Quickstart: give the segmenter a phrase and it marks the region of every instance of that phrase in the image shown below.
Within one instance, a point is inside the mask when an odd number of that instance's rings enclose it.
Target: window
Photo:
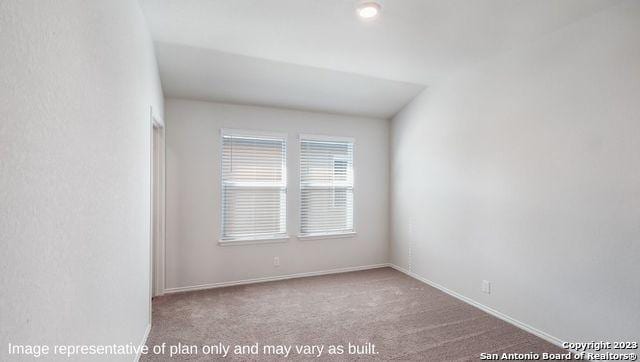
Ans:
[[[221,242],[230,241],[286,238],[286,135],[263,134],[242,131],[222,130],[222,230]]]
[[[353,153],[354,143],[352,139],[301,135],[300,140],[300,169],[301,209],[300,232],[301,236],[339,235],[354,232],[353,211],[353,179]]]

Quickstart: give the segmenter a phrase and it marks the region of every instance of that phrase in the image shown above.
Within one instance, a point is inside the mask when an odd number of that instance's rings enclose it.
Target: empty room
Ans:
[[[640,0],[0,0],[0,360],[5,361],[342,360],[413,361],[548,360],[637,361],[640,351]]]

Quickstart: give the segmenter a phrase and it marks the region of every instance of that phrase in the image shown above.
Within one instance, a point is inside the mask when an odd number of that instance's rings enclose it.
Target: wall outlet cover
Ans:
[[[481,288],[483,293],[490,294],[491,292],[491,284],[489,281],[485,280],[482,281],[482,286]]]

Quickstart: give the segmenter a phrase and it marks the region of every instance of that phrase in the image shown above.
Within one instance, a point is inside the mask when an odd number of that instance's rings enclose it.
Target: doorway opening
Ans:
[[[160,118],[151,109],[151,116],[151,211],[151,247],[150,264],[151,268],[150,272],[151,278],[150,293],[151,297],[159,296],[164,294],[165,284],[165,173],[165,129],[164,124]]]

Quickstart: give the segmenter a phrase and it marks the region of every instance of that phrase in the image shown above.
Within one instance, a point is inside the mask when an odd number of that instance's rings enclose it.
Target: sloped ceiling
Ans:
[[[361,21],[355,14],[356,0],[140,0],[156,44],[164,92],[168,96],[283,107],[388,118],[417,95],[424,87],[434,84],[456,70],[469,66],[493,55],[519,46],[585,17],[617,4],[618,0],[392,0],[380,1],[383,8],[381,16],[372,22]]]

